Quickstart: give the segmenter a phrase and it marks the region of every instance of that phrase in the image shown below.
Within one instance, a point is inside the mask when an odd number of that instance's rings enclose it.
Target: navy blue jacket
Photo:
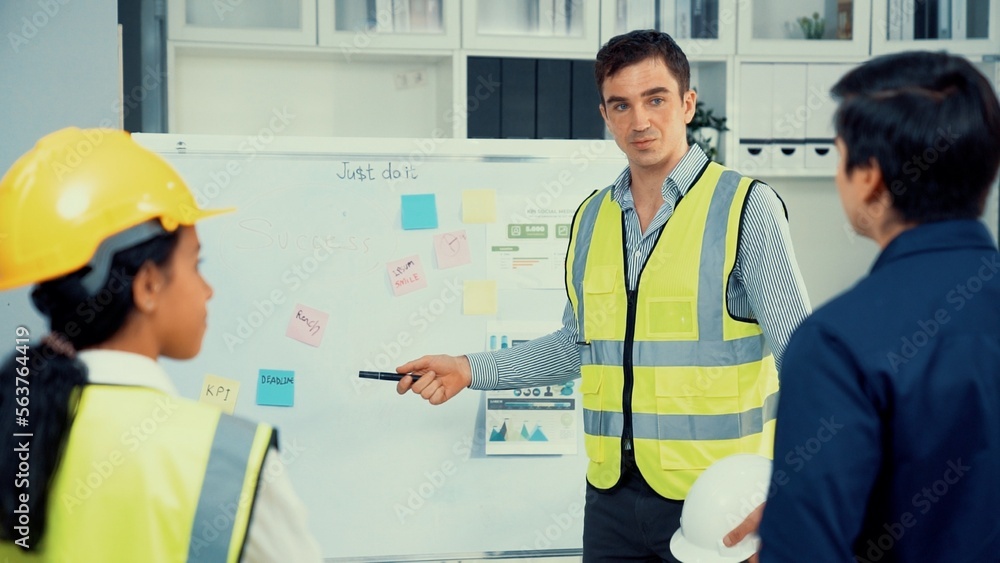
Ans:
[[[776,433],[774,474],[761,528],[761,562],[1000,562],[1000,256],[989,232],[976,220],[930,223],[900,233],[883,251],[864,280],[814,313],[793,333],[784,358]]]

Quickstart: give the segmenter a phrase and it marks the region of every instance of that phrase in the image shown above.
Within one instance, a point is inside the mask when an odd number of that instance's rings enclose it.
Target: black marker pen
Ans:
[[[420,374],[401,374],[390,372],[366,371],[359,371],[359,377],[361,378],[381,380],[392,381],[400,381],[404,376],[408,375],[416,379],[420,377]]]

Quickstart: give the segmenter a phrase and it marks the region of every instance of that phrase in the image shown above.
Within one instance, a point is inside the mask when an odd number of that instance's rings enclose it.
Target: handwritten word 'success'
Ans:
[[[355,163],[348,161],[342,161],[342,171],[336,174],[337,178],[341,180],[375,181],[381,178],[385,180],[391,180],[408,179],[413,180],[417,179],[417,171],[411,164],[395,165],[391,162],[386,163],[386,166],[377,171],[371,163]]]

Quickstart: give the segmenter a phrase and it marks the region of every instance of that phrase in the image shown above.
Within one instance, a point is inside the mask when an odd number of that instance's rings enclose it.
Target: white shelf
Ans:
[[[832,59],[868,55],[871,7],[870,0],[854,0],[849,4],[850,10],[845,10],[843,0],[751,0],[739,3],[739,23],[737,53],[741,55],[786,55],[793,52],[796,56]],[[822,38],[810,39],[805,38],[802,27],[796,22],[803,17],[811,19],[815,13],[825,22]]]
[[[943,26],[953,31],[938,30],[938,35],[962,35],[965,39],[942,38],[914,39],[915,32],[910,29],[915,23],[914,0],[873,0],[871,39],[871,54],[877,55],[910,50],[945,50],[951,53],[971,56],[980,55],[1000,54],[1000,0],[939,0],[933,5],[940,10],[939,14],[948,16],[953,25]],[[954,13],[948,15],[948,8],[955,9]],[[959,13],[966,13],[964,18],[959,17]]]
[[[284,45],[316,45],[316,0],[243,0],[236,2],[197,0],[168,0],[168,39],[173,40],[206,41],[228,43]]]
[[[512,51],[539,56],[549,52],[554,56],[575,56],[593,58],[600,46],[600,0],[505,0],[501,2],[494,0],[462,0],[462,48],[470,50]]]
[[[675,31],[678,0],[571,0],[568,14],[565,0],[246,0],[224,4],[221,16],[213,3],[200,0],[168,0],[170,29],[168,47],[169,131],[182,134],[234,134],[256,139],[261,136],[412,137],[417,151],[433,149],[434,139],[467,137],[467,61],[469,56],[592,60],[602,44],[626,28],[656,25],[655,10],[660,9],[659,27]],[[914,0],[854,0],[851,4],[851,39],[797,40],[795,18],[815,12],[834,22],[839,0],[697,0],[709,15],[717,12],[718,38],[676,38],[690,60],[692,85],[698,89],[698,97],[718,116],[726,117],[730,130],[722,134],[718,153],[725,164],[756,177],[833,177],[835,166],[831,124],[834,103],[825,97],[833,80],[872,55],[914,48],[942,49],[966,56],[1000,87],[1000,63],[986,56],[1000,54],[1000,0],[963,0],[989,3],[985,37],[962,40],[889,40],[888,4]],[[797,67],[798,90],[773,69]],[[273,132],[272,118],[283,111],[296,116]],[[397,27],[393,2],[404,2],[409,13]],[[771,91],[763,111],[752,101],[758,90]],[[758,156],[751,155],[740,139],[760,140]],[[768,79],[748,74],[764,64],[771,69]],[[432,18],[414,18],[414,10],[424,9]],[[440,26],[433,11],[440,6]],[[801,123],[788,129],[801,113]],[[378,5],[387,13],[379,20]],[[674,7],[673,24],[667,12]],[[540,21],[553,22],[543,30]]]
[[[601,44],[606,43],[610,38],[630,30],[655,28],[671,35],[689,58],[712,55],[731,55],[735,53],[737,9],[737,0],[602,0],[601,5]],[[692,19],[704,17],[709,20],[703,20],[701,37],[691,37]],[[703,12],[702,16],[691,16],[691,6],[699,7]]]
[[[318,43],[322,46],[337,47],[353,54],[369,50],[440,49],[458,49],[460,45],[460,0],[378,0],[374,3],[363,0],[318,0]],[[375,10],[369,11],[374,6]]]
[[[234,134],[265,138],[281,135],[319,136],[445,138],[454,137],[457,129],[464,130],[464,114],[452,106],[458,90],[464,94],[464,82],[457,89],[452,52],[444,51],[387,57],[364,53],[347,60],[338,48],[257,47],[168,42],[169,131],[173,134]],[[276,114],[285,118],[274,121]]]

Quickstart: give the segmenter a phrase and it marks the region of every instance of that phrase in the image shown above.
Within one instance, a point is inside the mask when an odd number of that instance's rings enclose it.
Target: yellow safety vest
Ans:
[[[744,204],[753,181],[711,162],[682,200],[664,227],[640,275],[637,293],[630,299],[626,291],[622,212],[609,187],[586,199],[575,216],[566,264],[566,285],[576,316],[581,344],[585,445],[589,457],[588,482],[600,489],[609,489],[619,482],[623,433],[630,430],[637,467],[651,487],[664,497],[682,500],[699,474],[716,460],[735,453],[756,453],[771,458],[778,387],[777,372],[757,323],[731,317],[726,306],[726,287],[735,263],[739,230]]]
[[[64,455],[56,470],[49,496],[46,531],[36,552],[25,552],[10,542],[0,542],[0,560],[35,562],[58,562],[147,563],[192,561],[205,562],[237,562],[241,556],[266,451],[276,443],[273,428],[224,414],[219,409],[141,387],[86,385],[82,391]],[[30,542],[40,541],[32,534]]]

